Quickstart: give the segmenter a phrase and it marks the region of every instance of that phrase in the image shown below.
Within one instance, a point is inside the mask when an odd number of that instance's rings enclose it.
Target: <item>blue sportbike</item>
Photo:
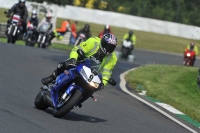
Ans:
[[[66,70],[56,78],[55,82],[42,87],[41,86],[41,90],[38,94],[35,99],[35,105],[37,109],[43,110],[48,109],[46,108],[51,107],[54,109],[52,114],[56,117],[61,117],[65,115],[72,109],[75,107],[81,107],[82,105],[81,103],[85,101],[88,97],[93,97],[92,94],[97,91],[100,84],[102,84],[102,75],[97,73],[95,62],[92,59],[88,58],[86,59],[82,59],[84,60],[78,62],[76,66],[73,67],[68,70]],[[107,82],[114,86],[116,85],[116,82],[112,79],[111,79]]]

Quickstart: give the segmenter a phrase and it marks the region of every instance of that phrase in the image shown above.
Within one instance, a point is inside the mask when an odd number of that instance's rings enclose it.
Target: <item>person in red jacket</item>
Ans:
[[[111,30],[110,25],[105,25],[104,30],[99,33],[98,37],[101,38],[102,38],[104,34],[111,33],[112,34]]]
[[[71,30],[70,43],[72,45],[74,45],[75,41],[75,39],[77,36],[76,32],[77,30],[77,26],[78,22],[77,21],[73,21],[75,22],[71,25]]]

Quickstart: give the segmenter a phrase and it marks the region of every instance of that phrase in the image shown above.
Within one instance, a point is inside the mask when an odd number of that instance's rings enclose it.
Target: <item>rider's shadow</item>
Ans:
[[[58,119],[61,119],[73,121],[82,121],[94,123],[106,122],[107,120],[94,117],[85,115],[78,114],[74,112],[70,111],[69,113],[61,118]],[[53,110],[47,109],[44,111],[52,115],[53,114],[52,111]]]

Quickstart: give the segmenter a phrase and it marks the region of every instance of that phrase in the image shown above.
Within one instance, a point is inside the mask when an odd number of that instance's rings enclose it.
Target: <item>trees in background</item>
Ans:
[[[199,16],[200,6],[200,0],[46,0],[46,2],[55,3],[61,5],[71,5],[89,8],[94,9],[98,9],[102,10],[111,11],[128,14],[138,16],[156,19],[187,24],[193,25],[200,26],[200,20]],[[37,2],[43,2],[43,0],[34,0]]]

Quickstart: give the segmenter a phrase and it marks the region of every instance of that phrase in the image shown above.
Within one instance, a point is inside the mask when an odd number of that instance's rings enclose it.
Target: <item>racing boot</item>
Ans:
[[[51,84],[53,80],[55,80],[58,74],[57,69],[52,73],[53,74],[49,76],[42,79],[41,81],[43,85],[48,85],[50,82]]]
[[[58,65],[56,70],[53,71],[55,72],[51,73],[53,74],[49,76],[42,79],[41,81],[43,85],[48,85],[46,84],[52,83],[52,81],[56,79],[57,76],[63,72],[65,72],[63,71],[67,69],[67,67],[66,65],[64,68],[64,65],[68,64],[68,61],[64,62],[60,62]],[[65,67],[66,69],[64,69]]]
[[[47,85],[53,81],[54,79],[53,75],[50,75],[50,76],[43,78],[41,81],[43,85]]]

